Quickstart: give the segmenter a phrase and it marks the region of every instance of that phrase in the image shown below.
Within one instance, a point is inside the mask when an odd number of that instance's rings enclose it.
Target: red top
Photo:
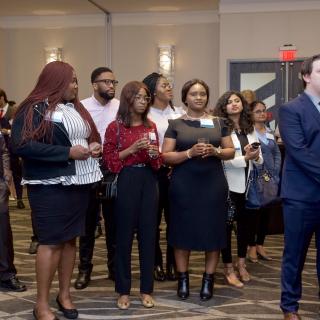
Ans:
[[[117,137],[118,126],[116,120],[110,123],[106,130],[103,148],[103,161],[106,166],[111,172],[118,173],[122,170],[123,167],[139,164],[148,164],[155,170],[159,169],[162,163],[160,152],[158,158],[154,159],[151,159],[146,149],[138,151],[134,154],[130,155],[123,160],[119,160],[119,152],[131,146],[136,140],[141,139],[142,134],[145,133],[154,132],[156,137],[156,141],[151,143],[159,147],[159,141],[157,129],[155,124],[149,120],[152,127],[145,127],[143,124],[138,126],[126,127],[119,121],[119,137]],[[118,142],[120,146],[117,146]]]

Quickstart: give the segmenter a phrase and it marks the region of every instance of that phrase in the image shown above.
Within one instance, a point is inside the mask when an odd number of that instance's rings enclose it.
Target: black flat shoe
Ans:
[[[88,286],[91,279],[91,271],[79,271],[77,278],[74,284],[75,289],[80,290],[84,289],[85,288]]]
[[[155,266],[154,271],[154,279],[157,281],[165,281],[166,279],[166,277],[162,266],[158,265],[159,266]]]
[[[27,290],[26,286],[20,282],[18,278],[14,275],[9,279],[0,281],[0,287],[1,289],[5,289],[7,291],[18,292],[22,292]]]
[[[33,309],[33,315],[35,319],[36,320],[38,320],[38,317],[37,317],[35,309]],[[60,320],[56,315],[52,320]]]
[[[62,304],[60,303],[59,298],[57,295],[56,300],[56,301],[60,311],[62,312],[65,318],[70,319],[74,319],[78,318],[78,313],[77,309],[68,309],[64,308]]]
[[[22,200],[20,199],[18,199],[17,202],[17,208],[20,209],[25,209],[25,206]]]

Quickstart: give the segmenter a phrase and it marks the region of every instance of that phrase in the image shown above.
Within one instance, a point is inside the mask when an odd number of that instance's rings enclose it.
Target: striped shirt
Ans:
[[[73,103],[64,104],[58,104],[55,111],[51,114],[51,120],[57,122],[62,122],[68,134],[71,146],[80,145],[88,149],[88,143],[87,139],[90,135],[90,128],[75,109]],[[23,179],[21,184],[39,184],[48,185],[61,183],[63,185],[80,185],[93,183],[101,180],[102,176],[97,159],[90,157],[85,160],[75,160],[76,175],[70,176],[62,176],[50,179],[36,180],[27,180]]]

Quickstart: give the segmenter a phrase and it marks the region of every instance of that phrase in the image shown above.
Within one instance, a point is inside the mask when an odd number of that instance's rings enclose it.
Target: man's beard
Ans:
[[[114,93],[110,94],[106,91],[102,92],[98,92],[99,96],[105,100],[107,102],[113,99],[115,95]]]

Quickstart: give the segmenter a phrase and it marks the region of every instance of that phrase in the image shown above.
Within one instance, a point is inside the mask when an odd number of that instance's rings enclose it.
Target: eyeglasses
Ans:
[[[137,101],[146,101],[144,102],[150,103],[151,99],[151,97],[149,96],[136,95],[135,98]]]
[[[266,113],[268,111],[266,110],[256,110],[258,111],[254,111],[253,113],[259,115],[263,113]]]
[[[95,83],[102,82],[106,84],[108,86],[110,86],[112,84],[114,87],[118,85],[119,82],[117,80],[105,79],[100,79],[102,80],[97,80],[93,82]]]

